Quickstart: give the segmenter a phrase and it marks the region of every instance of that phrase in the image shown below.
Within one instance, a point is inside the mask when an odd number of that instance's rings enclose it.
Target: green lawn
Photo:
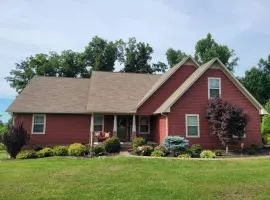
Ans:
[[[152,199],[156,200],[177,199],[228,199],[232,200],[237,199],[270,199],[270,159],[266,158],[234,160],[204,160],[153,159],[124,157],[112,157],[88,159],[65,157],[59,158],[55,157],[31,160],[7,160],[5,152],[0,152],[0,199],[9,200],[53,199],[70,199],[74,200],[79,199],[144,199],[148,200]]]

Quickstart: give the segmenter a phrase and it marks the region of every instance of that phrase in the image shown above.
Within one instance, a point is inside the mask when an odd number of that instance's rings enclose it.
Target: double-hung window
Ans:
[[[208,97],[209,99],[212,98],[220,97],[221,95],[221,80],[220,78],[212,77],[214,78],[210,77],[212,78],[208,78]]]
[[[46,115],[44,114],[34,114],[32,120],[32,134],[45,134],[46,122]]]
[[[200,137],[200,133],[199,120],[199,115],[197,114],[187,114],[186,117],[186,137]]]
[[[103,131],[104,129],[104,115],[94,115],[94,129],[95,133],[97,131]]]
[[[150,132],[150,119],[149,117],[141,116],[139,119],[139,130],[140,134],[149,134]]]

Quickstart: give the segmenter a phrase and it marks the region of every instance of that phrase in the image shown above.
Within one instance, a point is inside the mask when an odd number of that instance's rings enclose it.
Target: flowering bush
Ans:
[[[210,150],[203,150],[200,155],[200,158],[215,158],[216,156],[214,152]]]
[[[35,151],[33,150],[23,150],[25,151],[22,151],[18,154],[17,154],[16,158],[19,159],[28,159],[37,158],[37,155]]]
[[[37,157],[41,158],[45,157],[49,157],[53,156],[53,150],[50,148],[47,147],[37,152]]]
[[[68,154],[68,147],[64,146],[56,146],[53,148],[53,152],[55,156],[67,156]]]
[[[95,132],[95,137],[97,138],[98,142],[102,142],[109,138],[113,136],[113,134],[109,132],[107,132],[97,131],[99,132]]]
[[[68,148],[68,155],[73,156],[84,156],[86,154],[87,150],[86,146],[83,145],[79,143],[73,143],[75,144],[71,144]]]
[[[156,157],[163,157],[167,156],[168,153],[164,147],[165,146],[160,145],[155,147],[153,153],[152,151],[151,156]]]
[[[139,146],[137,149],[137,154],[139,155],[146,156],[150,156],[153,150],[153,147],[148,145],[142,145],[144,146]]]
[[[140,137],[135,137],[134,139],[133,137],[132,143],[132,147],[133,151],[136,151],[139,146],[142,146],[146,144],[146,142],[144,138]]]

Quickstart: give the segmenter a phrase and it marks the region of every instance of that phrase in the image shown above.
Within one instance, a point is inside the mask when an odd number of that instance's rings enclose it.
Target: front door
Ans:
[[[117,122],[117,135],[120,140],[121,141],[126,142],[124,141],[128,141],[130,140],[131,126],[131,117],[129,116],[120,115],[119,117],[118,115]]]

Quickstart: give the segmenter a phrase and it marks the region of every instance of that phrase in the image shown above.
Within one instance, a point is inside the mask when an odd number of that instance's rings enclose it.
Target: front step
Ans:
[[[121,145],[121,151],[131,151],[132,149],[132,147],[131,142],[122,142],[120,143]]]

